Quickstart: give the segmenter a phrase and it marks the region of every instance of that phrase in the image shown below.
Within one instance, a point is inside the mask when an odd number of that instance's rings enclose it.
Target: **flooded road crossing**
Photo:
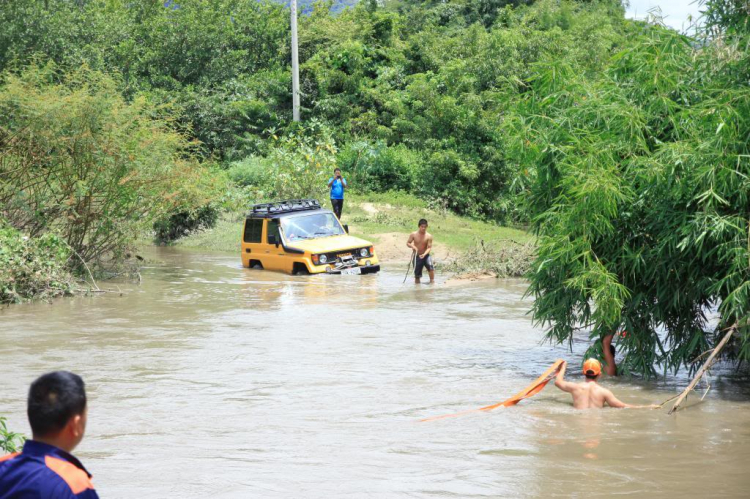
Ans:
[[[716,495],[746,498],[750,479],[750,396],[747,375],[723,369],[715,373],[707,399],[669,418],[664,411],[634,410],[573,411],[569,396],[549,385],[543,392],[513,408],[420,424],[417,419],[489,405],[518,392],[560,357],[570,360],[570,380],[588,345],[585,333],[574,343],[573,352],[541,343],[543,332],[530,326],[524,280],[487,281],[458,286],[402,284],[404,268],[386,269],[378,275],[299,277],[241,268],[235,256],[156,248],[140,286],[122,282],[122,297],[117,293],[14,306],[0,310],[0,409],[12,429],[26,433],[25,398],[29,383],[42,372],[65,368],[83,375],[89,389],[89,432],[76,453],[92,473],[101,497],[600,497],[612,494],[659,497]],[[686,376],[646,383],[638,380],[604,380],[620,399],[634,403],[661,403],[687,384]]]

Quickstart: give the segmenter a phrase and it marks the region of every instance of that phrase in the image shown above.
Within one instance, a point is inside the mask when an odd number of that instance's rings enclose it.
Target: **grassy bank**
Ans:
[[[478,273],[485,272],[500,275],[521,275],[528,267],[534,239],[527,231],[497,225],[456,215],[446,210],[431,208],[423,200],[403,193],[365,194],[349,193],[344,206],[343,222],[349,225],[351,234],[373,242],[383,262],[408,262],[409,249],[405,245],[409,233],[416,230],[418,220],[423,217],[429,221],[429,231],[433,234],[435,242],[434,254],[439,263],[447,264],[446,269],[458,273],[467,272]],[[180,247],[236,253],[240,252],[240,235],[245,213],[225,213],[213,229],[202,231],[181,239],[175,244]],[[513,269],[502,273],[500,269]],[[528,248],[524,252],[517,248]]]
[[[425,201],[404,193],[354,194],[349,197],[345,206],[344,223],[348,223],[353,234],[358,234],[365,238],[372,238],[377,244],[379,235],[390,233],[400,233],[406,235],[417,229],[417,222],[421,217],[429,221],[429,232],[433,234],[436,244],[442,245],[459,253],[465,252],[473,248],[482,240],[504,245],[512,240],[522,244],[532,241],[533,237],[525,231],[459,216],[443,209],[430,209]]]

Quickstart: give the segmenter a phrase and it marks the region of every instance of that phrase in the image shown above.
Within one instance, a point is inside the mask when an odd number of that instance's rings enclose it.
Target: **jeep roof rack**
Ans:
[[[261,216],[261,217],[301,211],[321,209],[320,203],[315,199],[293,199],[269,203],[257,204],[253,206],[251,211],[247,216]]]

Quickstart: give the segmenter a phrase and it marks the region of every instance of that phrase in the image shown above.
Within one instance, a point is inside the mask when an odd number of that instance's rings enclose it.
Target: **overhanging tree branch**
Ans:
[[[697,384],[704,374],[713,364],[717,356],[735,332],[737,330],[738,324],[735,322],[719,343],[713,350],[711,354],[702,367],[697,373],[686,389],[681,394],[673,406],[668,413],[670,415],[677,410],[680,405]]]

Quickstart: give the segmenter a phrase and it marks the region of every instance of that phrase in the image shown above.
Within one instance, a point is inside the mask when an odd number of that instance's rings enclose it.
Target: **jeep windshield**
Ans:
[[[290,242],[308,239],[312,239],[344,234],[344,231],[334,214],[330,213],[319,213],[290,217],[285,217],[281,219],[281,225],[285,238]]]

